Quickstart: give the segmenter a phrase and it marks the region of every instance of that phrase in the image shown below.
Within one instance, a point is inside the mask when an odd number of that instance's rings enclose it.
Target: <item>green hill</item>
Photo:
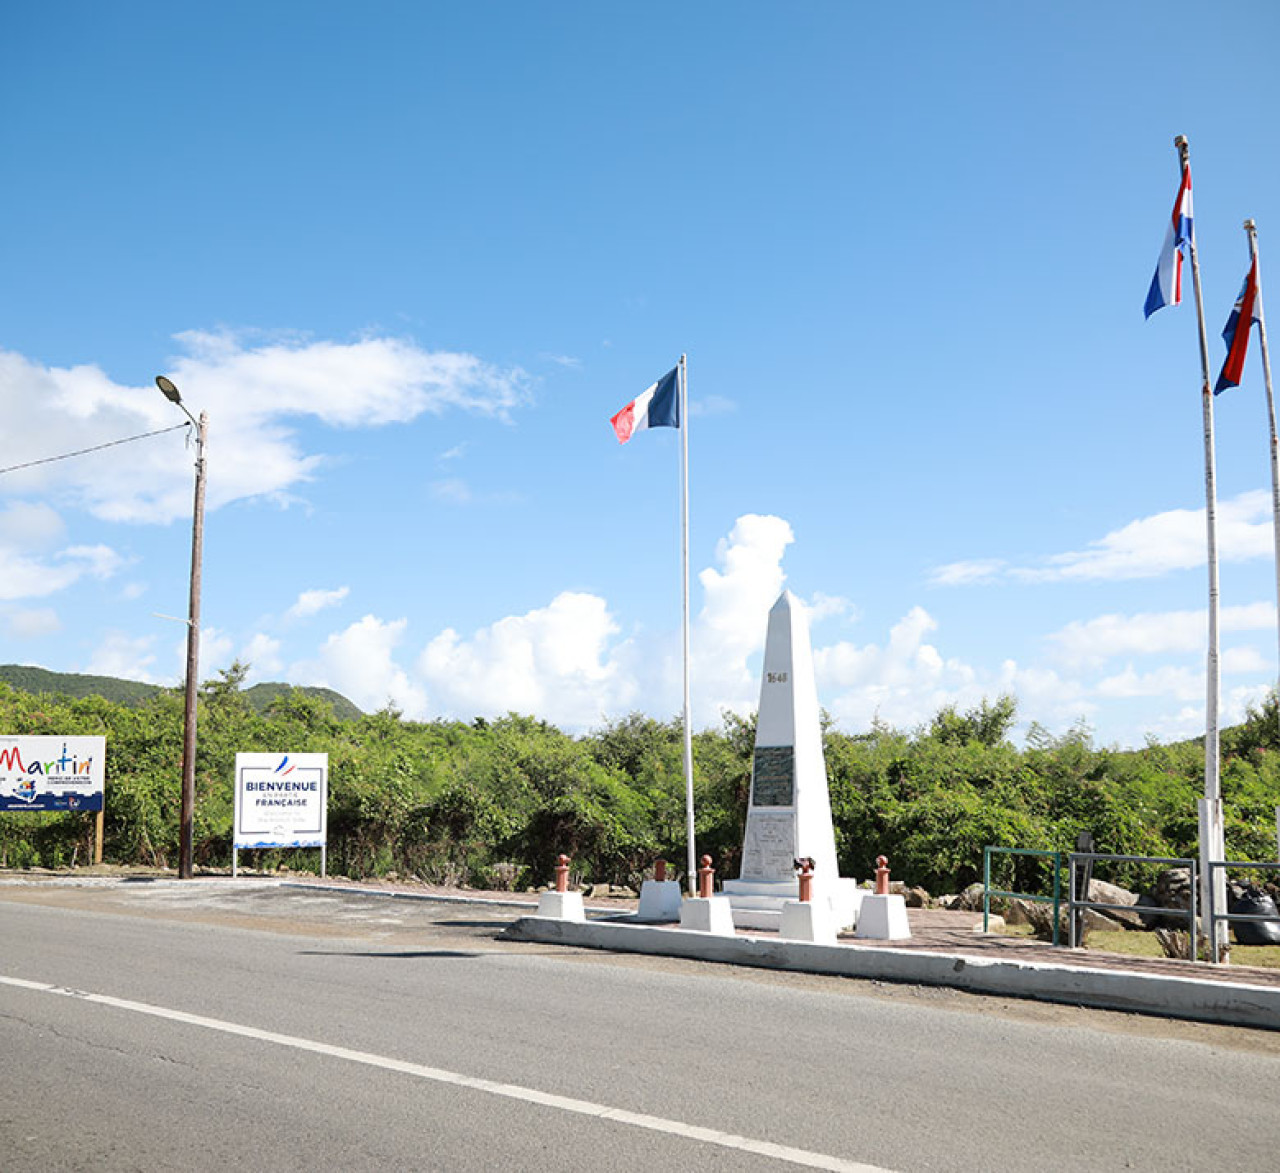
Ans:
[[[337,717],[343,720],[355,720],[363,715],[362,711],[352,702],[342,694],[324,687],[312,686],[297,686],[298,692],[330,702]],[[286,683],[278,682],[262,682],[242,691],[243,695],[255,711],[263,712],[276,697],[294,687]]]
[[[116,704],[136,706],[165,689],[161,686],[106,676],[55,672],[29,665],[0,665],[0,681],[20,691],[32,694],[52,694],[78,698],[96,694]],[[362,711],[343,695],[324,687],[302,686],[297,691],[330,702],[337,717],[344,720],[360,718]],[[255,711],[263,712],[274,698],[290,689],[290,685],[278,682],[264,682],[243,690],[243,696]]]

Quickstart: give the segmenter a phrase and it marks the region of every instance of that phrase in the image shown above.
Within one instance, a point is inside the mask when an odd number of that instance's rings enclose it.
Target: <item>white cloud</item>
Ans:
[[[713,721],[722,709],[741,711],[755,707],[760,682],[748,666],[748,658],[763,647],[768,612],[780,594],[786,581],[781,562],[786,548],[795,538],[788,522],[775,516],[750,514],[739,517],[729,535],[718,543],[716,554],[721,569],[706,568],[698,576],[705,598],[691,634],[692,674],[696,682],[695,707],[700,721]]]
[[[260,632],[254,634],[241,650],[238,658],[249,666],[249,677],[255,682],[271,679],[284,667],[280,654],[282,645],[279,640]]]
[[[1207,610],[1184,610],[1130,615],[1108,614],[1085,621],[1075,621],[1045,638],[1065,663],[1076,666],[1099,665],[1112,658],[1135,655],[1201,652],[1207,645]],[[1276,625],[1276,610],[1272,603],[1256,603],[1220,609],[1220,630],[1224,632],[1270,629]]]
[[[434,499],[454,504],[470,504],[473,499],[473,492],[465,481],[459,478],[449,478],[433,482],[429,487],[431,494]]]
[[[6,625],[9,633],[12,637],[20,639],[32,639],[56,633],[62,629],[62,624],[57,613],[52,608],[39,608],[35,609],[15,609],[6,614]]]
[[[3,568],[0,578],[0,600],[9,601],[21,599],[45,597],[63,590],[85,577],[105,579],[114,574],[122,564],[122,559],[110,548],[102,545],[88,546],[70,546],[46,558],[36,558],[0,545],[0,564]]]
[[[1103,698],[1165,697],[1181,701],[1188,701],[1206,696],[1205,672],[1181,666],[1165,665],[1145,673],[1138,672],[1130,664],[1121,672],[1103,679],[1096,685],[1096,693]]]
[[[370,338],[346,344],[323,341],[259,339],[228,333],[191,332],[177,336],[185,351],[170,362],[170,373],[190,411],[209,413],[209,509],[249,496],[289,500],[290,492],[315,476],[324,456],[303,451],[289,421],[307,416],[334,427],[365,427],[407,422],[422,415],[462,410],[503,420],[528,398],[529,378],[519,369],[501,369],[468,354],[425,351],[402,339]],[[53,456],[180,424],[182,414],[153,388],[116,384],[96,367],[47,368],[10,352],[0,352],[0,434],[57,436],[56,450],[32,455]],[[130,522],[161,522],[189,516],[194,453],[175,436],[161,436],[8,475],[3,488],[10,492],[39,491],[84,507],[102,519]]]
[[[217,673],[226,668],[232,663],[234,644],[233,638],[215,627],[202,627],[200,634],[199,661],[199,680],[204,681],[215,677]],[[185,672],[186,643],[185,636],[176,649],[181,673]]]
[[[60,541],[65,531],[65,526],[59,514],[48,505],[15,500],[0,512],[0,545],[11,548],[40,549],[49,547]]]
[[[465,640],[448,628],[430,642],[420,657],[419,668],[440,710],[459,716],[503,714],[508,711],[535,714],[571,728],[591,726],[610,713],[626,712],[636,700],[636,685],[622,673],[618,658],[625,648],[610,649],[610,640],[619,630],[603,599],[587,593],[563,592],[544,608],[501,619]]]
[[[349,587],[344,586],[330,590],[316,589],[301,592],[295,602],[285,614],[288,619],[301,619],[310,617],[325,609],[340,604],[349,595]]]
[[[1154,577],[1174,571],[1202,566],[1206,560],[1206,533],[1205,510],[1178,509],[1137,519],[1089,544],[1085,550],[1052,555],[1035,565],[1018,566],[999,559],[983,559],[955,562],[934,569],[930,581],[936,585],[965,585],[1006,580],[1037,582],[1101,580],[1123,580]],[[1270,494],[1256,489],[1217,504],[1217,531],[1220,560],[1239,561],[1271,556],[1275,548]]]
[[[318,660],[295,663],[288,672],[290,682],[329,687],[342,693],[365,711],[376,711],[391,701],[411,719],[424,719],[428,714],[427,694],[394,662],[394,652],[403,637],[408,622],[404,618],[386,623],[370,614],[343,630],[330,636],[320,650]]]
[[[1009,564],[1002,559],[979,559],[955,562],[938,567],[931,572],[930,581],[933,585],[945,586],[982,584],[998,581]]]
[[[47,505],[16,501],[0,510],[0,601],[45,597],[66,589],[83,578],[107,579],[123,565],[121,557],[105,545],[76,545],[53,549],[64,537],[65,527],[59,514]]]
[[[120,631],[109,631],[95,650],[86,666],[78,670],[88,674],[112,676],[150,683],[160,683],[152,671],[156,658],[153,649],[156,639],[153,635],[134,637]]]

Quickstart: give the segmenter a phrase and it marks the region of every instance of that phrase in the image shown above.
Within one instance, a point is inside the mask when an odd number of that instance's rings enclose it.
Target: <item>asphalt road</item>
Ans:
[[[0,1164],[7,1173],[64,1170],[365,1169],[522,1170],[881,1168],[904,1170],[1149,1169],[1272,1170],[1280,1166],[1279,1035],[911,988],[505,942],[496,937],[516,909],[196,881],[180,884],[0,884]]]

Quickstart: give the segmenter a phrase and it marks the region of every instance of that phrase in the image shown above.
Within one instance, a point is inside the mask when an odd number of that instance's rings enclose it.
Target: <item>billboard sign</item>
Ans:
[[[328,757],[325,753],[282,754],[278,753],[237,753],[235,771],[233,847],[237,849],[268,847],[325,847],[327,822]]]
[[[6,736],[0,735],[0,811],[99,811],[103,809],[105,766],[105,736]]]

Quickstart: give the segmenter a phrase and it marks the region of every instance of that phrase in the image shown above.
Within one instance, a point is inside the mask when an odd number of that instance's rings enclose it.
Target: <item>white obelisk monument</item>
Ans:
[[[785,590],[769,612],[751,783],[740,878],[723,883],[738,927],[775,928],[780,924],[782,903],[797,899],[799,888],[794,861],[807,856],[814,861],[814,899],[829,903],[838,928],[854,924],[860,895],[856,882],[839,876],[808,625],[801,603]]]

